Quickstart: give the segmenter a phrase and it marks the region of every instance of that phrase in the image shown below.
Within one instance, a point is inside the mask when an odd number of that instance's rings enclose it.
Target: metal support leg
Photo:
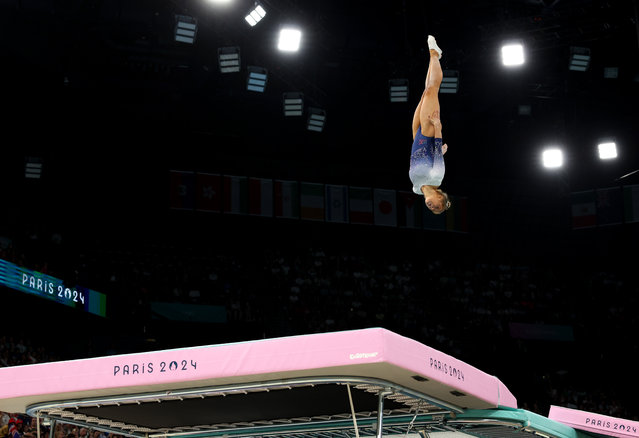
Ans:
[[[384,396],[392,394],[389,388],[384,389],[386,390],[378,392],[378,400],[377,419],[377,423],[376,438],[382,438],[383,414],[384,400]]]

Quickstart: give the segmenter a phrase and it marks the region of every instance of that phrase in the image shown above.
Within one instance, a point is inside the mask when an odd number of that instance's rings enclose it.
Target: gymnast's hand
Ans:
[[[442,149],[442,155],[446,153],[448,147],[447,144],[443,144]]]

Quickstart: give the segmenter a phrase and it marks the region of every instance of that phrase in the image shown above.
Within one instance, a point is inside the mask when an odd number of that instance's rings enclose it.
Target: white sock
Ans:
[[[429,35],[427,40],[428,44],[429,50],[434,50],[438,53],[438,57],[440,60],[443,52],[442,51],[437,44],[435,38],[431,35]]]

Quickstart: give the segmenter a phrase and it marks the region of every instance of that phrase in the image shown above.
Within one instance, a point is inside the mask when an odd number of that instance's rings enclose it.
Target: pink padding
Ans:
[[[387,349],[385,359],[392,362],[396,365],[447,385],[461,392],[471,394],[486,401],[495,406],[517,407],[516,399],[504,385],[496,378],[483,372],[472,366],[411,339],[399,336],[391,332],[385,331]]]
[[[622,438],[635,437],[639,437],[639,422],[597,414],[579,410],[555,406],[551,406],[548,417],[550,419],[567,425],[579,430]]]
[[[474,396],[495,406],[517,407],[515,398],[498,379],[452,357],[417,342],[380,328],[296,336],[246,342],[58,362],[6,368],[0,368],[0,410],[11,399],[22,397],[41,400],[60,399],[60,395],[82,392],[85,396],[109,393],[128,394],[143,390],[164,390],[179,382],[182,387],[193,387],[199,384],[224,384],[230,382],[252,382],[267,378],[282,378],[321,375],[337,366],[340,373],[345,370],[354,373],[384,364],[407,370],[405,376],[420,375],[449,386],[453,390]]]

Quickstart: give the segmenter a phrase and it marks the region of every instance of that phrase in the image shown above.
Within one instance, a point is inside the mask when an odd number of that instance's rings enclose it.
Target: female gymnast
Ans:
[[[447,145],[442,142],[442,125],[440,119],[440,107],[438,97],[439,89],[443,76],[440,61],[442,51],[438,46],[434,37],[429,34],[428,43],[430,58],[425,84],[425,88],[414,114],[412,125],[413,137],[413,142],[410,162],[409,177],[413,185],[413,192],[424,196],[427,208],[437,215],[449,209],[451,205],[448,195],[439,188],[445,174],[444,155],[447,150]]]

